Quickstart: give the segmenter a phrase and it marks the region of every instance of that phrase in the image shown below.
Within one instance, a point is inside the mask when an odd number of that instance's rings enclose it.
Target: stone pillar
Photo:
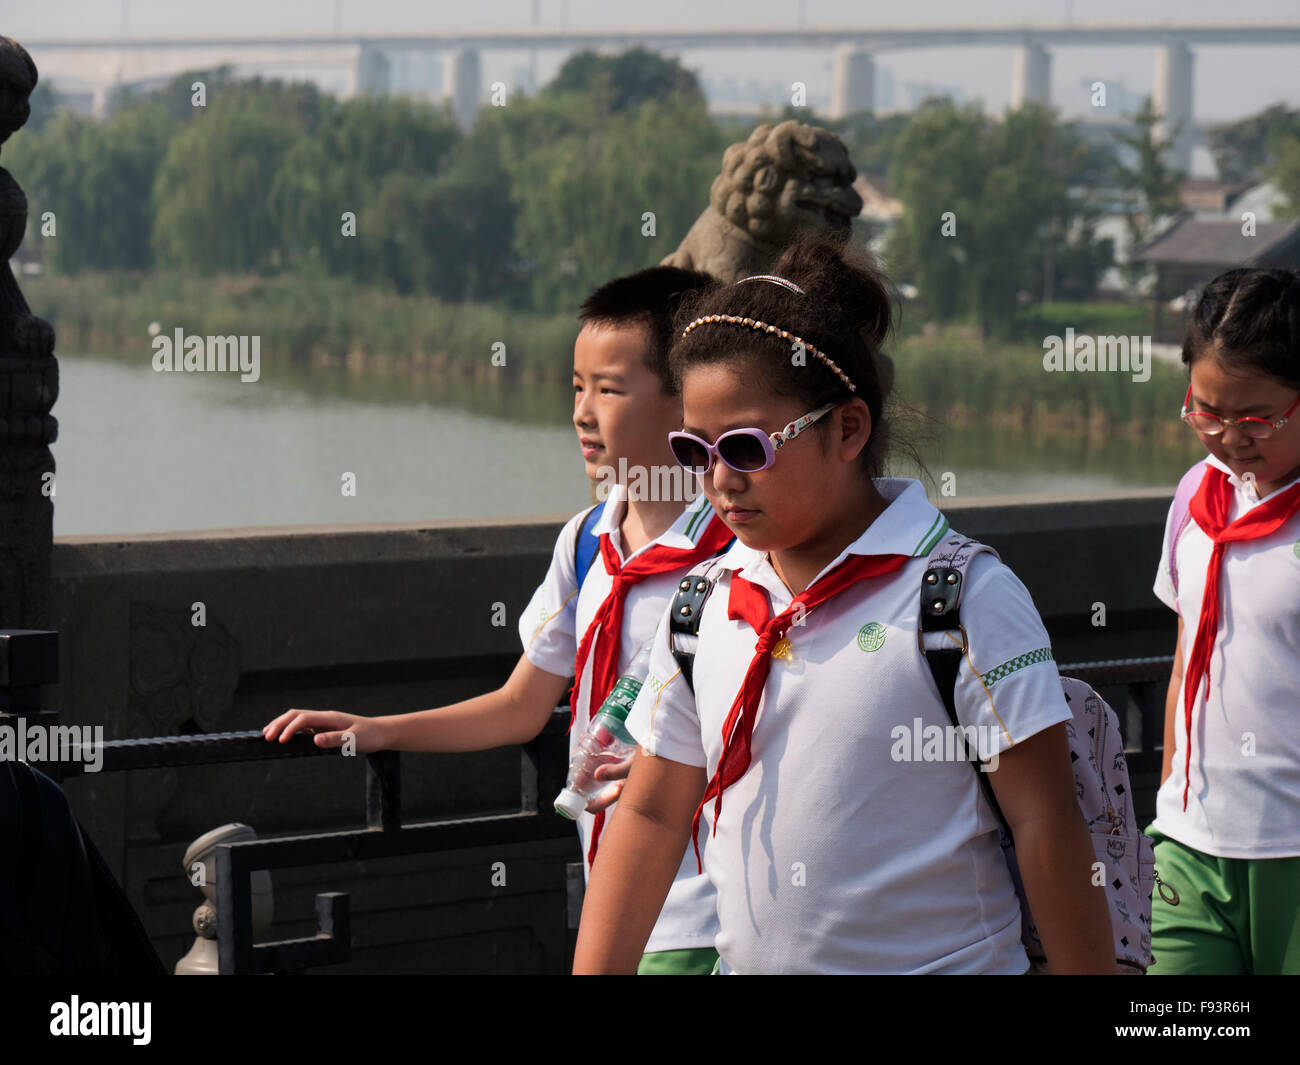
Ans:
[[[472,126],[481,100],[481,64],[478,52],[471,49],[463,49],[453,54],[444,65],[444,97],[451,102],[452,113],[460,127],[467,130]]]
[[[858,111],[874,111],[875,106],[874,95],[875,70],[874,61],[870,53],[851,45],[842,45],[836,49],[832,74],[831,99],[829,117],[839,119]]]
[[[26,195],[6,169],[0,168],[0,628],[48,629],[55,463],[49,446],[57,437],[57,422],[50,412],[58,393],[58,366],[53,354],[55,333],[48,323],[32,315],[8,264],[23,239],[27,215]],[[28,99],[37,83],[37,68],[25,50],[10,38],[0,36],[0,146],[28,120]]]
[[[391,78],[391,65],[388,58],[382,50],[363,45],[359,47],[349,78],[349,96],[380,96],[389,94]]]
[[[1013,110],[1020,108],[1026,101],[1046,105],[1050,104],[1051,72],[1051,55],[1043,45],[1033,42],[1027,42],[1016,50],[1013,63],[1013,75],[1010,105]]]
[[[1194,136],[1193,125],[1193,54],[1185,43],[1177,42],[1165,45],[1156,51],[1152,100],[1154,110],[1163,117],[1154,130],[1155,135],[1163,139],[1173,139],[1167,155],[1167,162],[1172,166],[1185,172],[1190,169]],[[1181,127],[1176,134],[1175,129],[1181,121]]]

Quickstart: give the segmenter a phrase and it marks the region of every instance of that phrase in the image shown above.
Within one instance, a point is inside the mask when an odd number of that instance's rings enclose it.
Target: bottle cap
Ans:
[[[555,811],[562,816],[575,821],[586,808],[588,800],[586,796],[569,788],[565,788],[559,794],[554,803]]]

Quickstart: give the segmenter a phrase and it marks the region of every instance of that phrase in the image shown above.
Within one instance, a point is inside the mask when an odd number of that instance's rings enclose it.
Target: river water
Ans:
[[[432,394],[400,383],[380,389],[347,382],[239,381],[237,374],[155,373],[147,362],[60,354],[61,391],[53,413],[59,418],[54,526],[56,535],[150,532],[275,525],[408,521],[573,513],[591,499],[562,390],[551,396],[524,389],[512,399],[487,396],[480,390]],[[1172,486],[1197,454],[1118,441],[1102,447],[1084,441],[1047,443],[988,429],[953,430],[921,450],[942,504],[943,473],[958,498],[1008,494],[1071,493]],[[344,495],[344,476],[355,474],[355,495]]]

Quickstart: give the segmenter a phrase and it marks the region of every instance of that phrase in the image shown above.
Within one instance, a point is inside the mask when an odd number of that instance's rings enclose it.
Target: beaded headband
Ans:
[[[683,338],[699,325],[704,323],[725,322],[746,326],[775,335],[801,345],[807,351],[823,362],[844,384],[851,392],[856,393],[857,389],[846,373],[839,368],[836,363],[809,342],[782,329],[753,318],[728,315],[715,314],[697,318],[689,323],[682,332]]]

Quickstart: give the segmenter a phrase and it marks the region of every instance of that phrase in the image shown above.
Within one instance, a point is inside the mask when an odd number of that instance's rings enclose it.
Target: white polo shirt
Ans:
[[[566,524],[558,537],[549,570],[520,619],[519,630],[528,660],[539,668],[558,675],[568,675],[574,668],[578,644],[613,584],[598,553],[579,589],[574,556],[575,537],[583,516],[579,513]],[[714,891],[707,876],[698,874],[694,851],[688,848],[646,947],[647,952],[713,946],[717,925]],[[627,669],[642,645],[654,634],[660,618],[666,613],[686,567],[646,578],[629,590],[624,606],[618,668],[620,674]],[[664,533],[628,558],[623,548],[619,526],[627,507],[625,486],[614,485],[593,533],[608,535],[624,564],[656,545],[690,550],[717,518],[705,495],[699,495]],[[571,758],[589,722],[588,701],[595,655],[588,655],[579,687],[579,710],[568,739]],[[586,875],[591,874],[586,857],[595,816],[584,811],[577,822]],[[608,830],[618,806],[607,807],[604,832]]]
[[[774,661],[754,723],[750,769],[725,791],[715,838],[711,800],[699,825],[705,868],[718,890],[722,971],[750,973],[1023,973],[1029,965],[1020,940],[1020,906],[998,843],[997,824],[968,761],[901,760],[925,749],[911,741],[932,725],[946,731],[950,722],[917,642],[919,599],[928,554],[948,528],[915,480],[879,479],[875,483],[890,505],[823,573],[852,553],[912,555],[898,572],[860,581],[807,614],[804,625],[789,632],[795,658]],[[793,599],[765,557],[738,542],[709,570],[718,580],[703,610],[692,695],[669,651],[666,618],[659,625],[649,678],[629,718],[629,728],[649,753],[715,772],[723,749],[721,729],[752,658],[757,636],[747,624],[726,617],[734,573],[767,589],[774,616]],[[981,727],[989,752],[1001,750],[1069,717],[1045,630],[1026,589],[1004,564],[983,552],[972,561],[961,614],[971,645],[959,672],[955,702],[960,722]]]
[[[1178,696],[1172,773],[1158,791],[1154,827],[1165,835],[1205,853],[1224,858],[1267,858],[1300,856],[1300,517],[1299,513],[1266,538],[1229,544],[1223,556],[1220,575],[1220,623],[1209,663],[1210,691],[1207,702],[1202,689],[1193,707],[1193,745],[1186,813],[1182,808],[1186,738],[1182,688]],[[1157,597],[1180,615],[1183,623],[1182,654],[1185,665],[1190,660],[1213,544],[1194,519],[1188,521],[1177,544],[1178,591],[1176,599],[1168,565],[1172,515],[1170,508],[1154,590]],[[1242,481],[1213,455],[1192,469],[1211,465],[1227,474],[1234,492],[1228,517],[1234,521],[1271,496],[1259,498],[1254,484]]]

